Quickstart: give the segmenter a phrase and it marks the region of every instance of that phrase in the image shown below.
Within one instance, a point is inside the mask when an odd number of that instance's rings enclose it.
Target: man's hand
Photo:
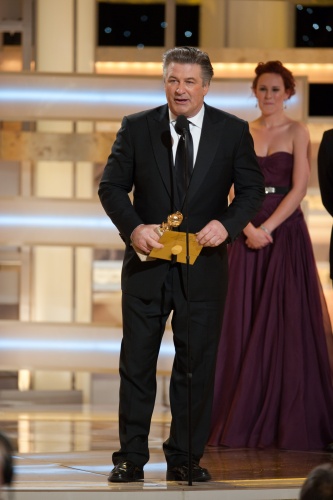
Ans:
[[[223,243],[228,237],[228,233],[223,225],[217,220],[212,220],[200,231],[196,234],[196,239],[198,243],[205,247],[215,247]]]
[[[163,245],[160,243],[158,241],[160,237],[155,230],[159,225],[155,224],[145,225],[143,224],[136,227],[132,233],[131,240],[133,244],[136,248],[144,253],[149,254],[152,248],[163,248]]]

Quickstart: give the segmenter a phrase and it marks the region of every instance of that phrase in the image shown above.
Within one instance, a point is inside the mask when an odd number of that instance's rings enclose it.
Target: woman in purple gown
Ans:
[[[229,249],[229,287],[217,363],[212,426],[208,444],[214,446],[261,448],[273,447],[296,450],[333,449],[333,407],[332,362],[333,342],[332,331],[326,306],[319,280],[309,234],[300,205],[306,193],[310,170],[310,140],[306,126],[289,118],[284,111],[285,103],[295,92],[295,83],[292,73],[277,60],[258,64],[253,84],[253,89],[262,115],[249,125],[259,163],[265,176],[266,197],[260,212]]]

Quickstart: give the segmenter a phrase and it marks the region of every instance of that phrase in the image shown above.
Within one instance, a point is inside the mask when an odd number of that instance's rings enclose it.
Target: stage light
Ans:
[[[118,90],[109,90],[111,91],[100,90],[96,92],[92,91],[85,91],[76,89],[70,90],[61,89],[47,90],[42,88],[28,89],[21,87],[14,89],[4,87],[0,89],[0,103],[13,102],[34,102],[38,103],[42,102],[55,103],[68,103],[73,104],[78,103],[82,103],[83,105],[100,103],[109,104],[116,106],[121,106],[125,103],[130,104],[140,104],[152,106],[161,104],[165,98],[164,92],[155,92],[143,90],[139,92],[131,91],[125,92]]]
[[[121,341],[101,341],[97,340],[93,341],[64,339],[58,340],[22,339],[2,338],[0,341],[0,350],[7,351],[42,351],[75,352],[80,353],[84,352],[95,353],[119,353]],[[160,352],[160,356],[169,356],[174,354],[174,347],[172,343],[162,342]]]
[[[96,229],[101,228],[106,228],[110,229],[115,227],[109,219],[105,217],[88,217],[84,216],[80,217],[56,216],[49,216],[37,215],[31,216],[27,215],[2,215],[0,218],[0,226],[5,227],[22,226],[54,228],[56,227],[65,229],[66,228],[92,228]]]
[[[85,105],[101,103],[108,104],[115,106],[123,106],[124,103],[150,107],[157,106],[165,101],[165,91],[157,92],[141,90],[140,92],[130,91],[126,92],[118,90],[107,91],[103,90],[96,92],[89,92],[76,89],[70,90],[59,89],[49,90],[38,88],[32,90],[21,87],[14,89],[4,87],[0,89],[0,103],[13,102],[34,103],[58,103],[62,104],[67,103],[74,104],[81,103]],[[206,96],[205,101],[214,106],[225,109],[234,108],[244,108],[253,107],[253,100],[251,95],[247,96],[243,96],[238,93],[233,94],[229,92],[226,96],[221,95],[219,91],[214,91],[214,86],[212,84],[211,93]]]

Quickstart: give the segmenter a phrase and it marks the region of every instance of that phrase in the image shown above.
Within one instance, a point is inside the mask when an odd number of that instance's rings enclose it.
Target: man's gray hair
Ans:
[[[167,70],[170,63],[189,64],[197,64],[201,66],[201,72],[204,85],[209,84],[214,74],[213,68],[209,57],[207,53],[200,50],[196,48],[184,46],[185,47],[177,47],[170,49],[164,53],[163,58],[163,75],[166,79]]]

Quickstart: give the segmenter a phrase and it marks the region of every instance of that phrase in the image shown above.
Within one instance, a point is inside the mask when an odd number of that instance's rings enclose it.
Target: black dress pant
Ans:
[[[175,356],[170,383],[170,400],[172,419],[169,437],[163,446],[168,466],[178,465],[188,461],[188,359],[190,359],[192,376],[191,381],[191,413],[192,427],[191,440],[193,461],[200,462],[209,433],[217,347],[220,334],[223,308],[224,304],[220,301],[196,302],[186,299],[180,271],[181,264],[172,264],[160,294],[149,301],[138,298],[124,293],[122,301],[123,313],[123,336],[120,358],[120,376],[119,433],[121,449],[113,454],[113,462],[116,464],[125,459],[129,460],[142,467],[149,459],[148,438],[156,394],[156,369],[159,350],[167,319],[172,311],[172,326],[175,349]]]

